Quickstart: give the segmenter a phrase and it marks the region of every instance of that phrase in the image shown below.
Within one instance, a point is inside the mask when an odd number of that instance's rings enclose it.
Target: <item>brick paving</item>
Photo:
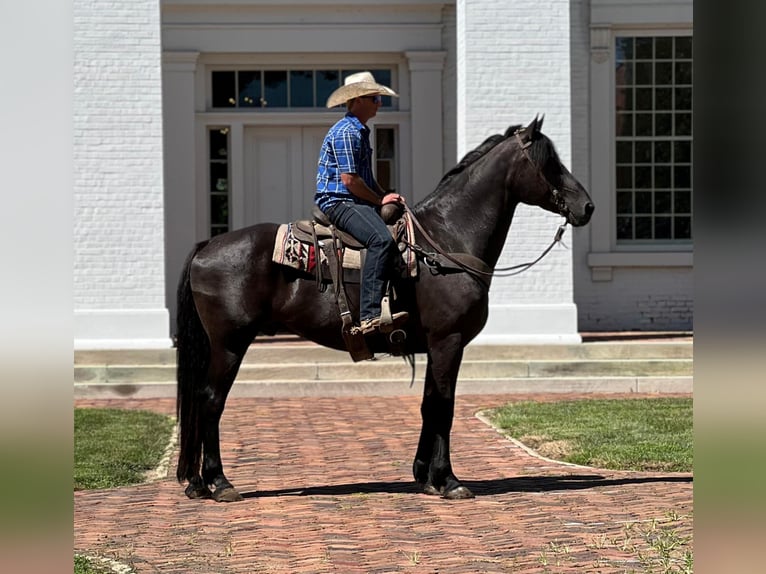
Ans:
[[[692,474],[616,472],[567,466],[533,456],[478,420],[474,413],[515,400],[559,400],[577,395],[459,396],[451,443],[454,471],[477,496],[474,500],[447,501],[417,493],[410,468],[420,430],[419,397],[288,399],[229,399],[221,426],[222,454],[227,475],[246,500],[230,504],[186,499],[181,486],[171,477],[150,484],[107,490],[74,492],[74,552],[111,558],[131,566],[136,573],[373,573],[424,572],[428,573],[645,572],[634,544],[648,557],[652,553],[634,527],[683,517],[672,525],[678,535],[692,536]],[[173,414],[174,401],[164,400],[77,401],[77,406],[107,406],[144,409]],[[174,473],[175,455],[168,474]]]

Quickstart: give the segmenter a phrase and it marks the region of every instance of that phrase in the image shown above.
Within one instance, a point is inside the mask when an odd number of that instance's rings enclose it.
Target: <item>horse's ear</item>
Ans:
[[[525,127],[522,133],[521,140],[525,143],[531,143],[534,135],[540,131],[540,128],[543,124],[543,119],[535,116],[535,119],[532,120],[527,127]],[[543,114],[543,118],[546,116]]]
[[[536,128],[538,132],[541,131],[541,130],[545,116],[545,114],[543,114],[539,119],[537,123],[537,128]]]

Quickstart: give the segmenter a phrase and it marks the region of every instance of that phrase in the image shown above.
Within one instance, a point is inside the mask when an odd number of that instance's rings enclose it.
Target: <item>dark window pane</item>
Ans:
[[[691,141],[677,141],[673,143],[674,159],[674,163],[691,163]]]
[[[279,107],[287,107],[287,71],[266,71],[264,74],[264,107],[268,107],[272,108]]]
[[[236,102],[235,71],[224,71],[216,72],[215,70],[212,74],[212,106],[215,108],[236,107]]]
[[[653,59],[653,38],[649,37],[639,37],[635,39],[635,47],[636,59]]]
[[[215,195],[211,195],[210,210],[210,220],[211,224],[228,224],[228,196],[224,194],[217,194]]]
[[[635,125],[636,136],[652,136],[652,114],[648,113],[643,113],[641,114],[636,114],[636,127]]]
[[[636,110],[653,110],[653,96],[651,88],[636,88]]]
[[[672,59],[673,51],[673,37],[656,37],[655,40],[655,59]]]
[[[227,191],[228,173],[228,165],[225,163],[210,163],[210,192]]]
[[[675,217],[675,239],[691,239],[691,217]]]
[[[685,37],[675,37],[675,57],[683,59],[692,59],[692,36],[687,36]]]
[[[315,72],[316,88],[317,105],[321,107],[325,107],[327,99],[332,92],[340,86],[340,76],[338,70],[319,70]]]
[[[261,107],[261,71],[241,71],[238,73],[239,81],[239,97],[238,101],[240,107]]]
[[[624,99],[624,106],[626,110],[635,110],[634,101],[634,88],[630,88],[625,90]]]
[[[635,81],[636,85],[651,85],[654,83],[652,69],[654,64],[650,63],[639,63],[641,62],[635,64],[636,77]]]
[[[633,163],[633,143],[628,141],[629,142],[617,142],[616,157],[617,163]]]
[[[652,217],[635,217],[635,239],[652,239]]]
[[[671,192],[657,192],[657,190],[654,194],[654,214],[671,214]]]
[[[621,86],[633,86],[633,72],[634,68],[632,63],[626,63],[618,66],[615,73],[616,85]]]
[[[672,68],[672,63],[668,62],[659,62],[655,64],[655,85],[673,85]]]
[[[672,217],[655,217],[654,222],[654,239],[671,239],[672,235],[671,233]]]
[[[376,145],[377,157],[380,159],[391,159],[395,157],[394,130],[390,128],[378,128],[376,131]]]
[[[209,133],[209,142],[210,146],[209,155],[210,159],[227,159],[228,155],[228,135],[227,137],[228,130],[216,129],[212,129]]]
[[[654,160],[655,164],[670,163],[671,159],[671,142],[667,141],[654,141]]]
[[[655,105],[654,109],[659,110],[673,110],[673,101],[672,99],[673,93],[671,88],[656,88],[655,91]]]
[[[631,88],[617,87],[615,93],[615,110],[620,111],[628,110],[631,108],[626,105],[626,96],[627,92],[631,91]]]
[[[619,62],[623,60],[629,60],[633,58],[633,49],[634,39],[631,37],[617,37],[615,40],[615,52],[616,60]]]
[[[679,214],[687,214],[691,213],[691,193],[687,191],[675,191],[674,194],[674,213]]]
[[[672,114],[661,114],[657,113],[655,117],[655,136],[672,136]]]
[[[652,168],[648,166],[642,167],[636,166],[636,189],[652,189]]]
[[[654,181],[654,189],[671,189],[671,168],[668,166],[655,166],[654,171],[655,178]]]
[[[691,172],[690,167],[686,166],[673,166],[674,178],[674,189],[691,189]]]
[[[635,207],[636,213],[643,214],[652,214],[652,192],[635,192]]]
[[[628,166],[618,166],[616,170],[616,179],[617,189],[630,189],[633,187],[632,174],[632,167]]]
[[[376,179],[379,185],[385,190],[390,190],[392,185],[392,162],[389,160],[378,160],[376,163]]]
[[[225,233],[228,231],[228,226],[220,225],[214,225],[216,226],[211,226],[211,237]]]
[[[635,163],[652,163],[652,142],[646,141],[639,141],[635,143]]]
[[[616,119],[616,136],[624,136],[628,137],[633,135],[633,114],[629,113],[618,113]]]
[[[675,109],[679,111],[687,111],[692,109],[692,88],[675,88]]]
[[[618,240],[623,239],[633,239],[633,235],[632,224],[633,219],[630,217],[617,217],[617,227],[616,231]]]
[[[675,84],[692,84],[692,62],[676,62],[675,67]]]
[[[617,192],[617,204],[616,208],[618,214],[633,214],[633,200],[632,193],[628,192]]]
[[[314,107],[313,82],[313,72],[309,70],[307,71],[300,71],[294,70],[290,72],[290,107]]]
[[[385,69],[375,69],[371,71],[374,77],[378,83],[391,87],[391,70]],[[392,103],[392,96],[382,96],[382,107],[391,107]]]
[[[686,135],[691,135],[692,123],[692,115],[688,113],[678,113],[675,117],[675,135],[679,136]]]

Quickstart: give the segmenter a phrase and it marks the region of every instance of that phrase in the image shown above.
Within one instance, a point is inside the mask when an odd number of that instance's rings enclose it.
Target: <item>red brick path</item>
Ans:
[[[475,492],[477,499],[451,502],[417,493],[411,478],[411,464],[420,430],[419,399],[412,397],[299,399],[230,399],[222,420],[222,453],[227,476],[246,498],[242,503],[225,504],[188,499],[172,477],[152,484],[102,491],[75,492],[75,552],[112,558],[131,565],[137,573],[388,573],[627,572],[644,570],[629,545],[642,542],[631,534],[630,523],[683,515],[677,533],[692,536],[692,480],[689,474],[637,473],[591,470],[551,463],[528,454],[480,422],[473,413],[512,400],[565,398],[561,395],[533,396],[459,396],[452,438],[452,460],[457,475]],[[80,401],[77,406],[113,406],[173,413],[174,403],[168,400]]]

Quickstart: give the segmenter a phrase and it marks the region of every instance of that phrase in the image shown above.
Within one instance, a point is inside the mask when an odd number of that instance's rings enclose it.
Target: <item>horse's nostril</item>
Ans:
[[[591,215],[594,211],[595,207],[592,203],[588,202],[585,206],[585,211],[587,215]]]

